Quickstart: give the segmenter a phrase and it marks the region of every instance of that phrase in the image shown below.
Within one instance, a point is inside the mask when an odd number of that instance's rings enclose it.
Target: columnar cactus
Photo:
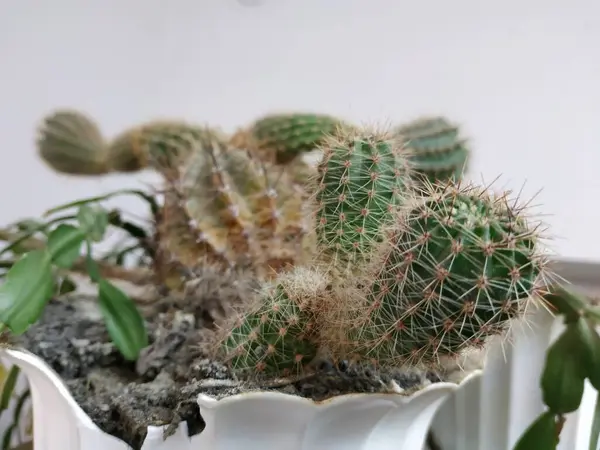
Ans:
[[[232,318],[233,324],[228,328],[224,328],[227,332],[220,344],[219,350],[235,371],[261,375],[291,375],[300,372],[317,356],[318,348],[317,341],[318,331],[315,327],[319,305],[327,294],[327,278],[317,270],[297,266],[293,271],[279,276],[275,281],[269,283],[257,295],[257,303],[252,305],[244,314]]]
[[[411,149],[412,155],[411,159],[416,172],[427,178],[431,182],[453,179],[459,182],[467,168],[469,156],[469,150],[466,144],[466,139],[460,138],[458,127],[442,117],[432,117],[419,119],[399,127],[396,131],[400,137],[406,141],[406,145]]]
[[[266,116],[256,121],[246,130],[241,130],[232,139],[232,145],[251,148],[264,158],[276,164],[287,164],[301,154],[315,150],[322,143],[324,138],[337,133],[340,128],[349,126],[338,119],[328,115],[303,113],[293,113],[289,114],[275,114]]]
[[[59,172],[78,175],[101,175],[113,172],[133,172],[149,168],[159,171],[166,176],[174,176],[176,169],[191,153],[202,151],[198,146],[204,137],[226,140],[218,131],[202,126],[197,126],[175,121],[156,121],[137,126],[125,131],[111,141],[104,141],[98,127],[90,118],[80,112],[69,110],[60,110],[46,117],[39,129],[37,143],[39,155],[50,167]]]
[[[370,246],[381,238],[383,228],[395,218],[395,208],[399,205],[410,184],[410,170],[403,152],[404,146],[384,133],[361,130],[342,133],[330,138],[322,145],[323,157],[319,167],[321,178],[315,195],[318,244],[320,250],[335,260],[356,262],[369,252]]]
[[[373,270],[365,275],[372,281],[363,299],[354,305],[355,314],[353,326],[346,325],[350,342],[359,353],[381,364],[417,363],[434,364],[444,356],[453,357],[466,347],[480,345],[490,336],[502,333],[512,318],[518,317],[537,299],[536,293],[545,271],[545,258],[538,245],[539,233],[528,221],[523,211],[507,198],[508,193],[496,197],[475,186],[460,187],[448,185],[428,188],[429,196],[407,209],[407,214],[390,233],[387,241],[383,243],[380,258],[374,260]]]
[[[199,140],[199,144],[203,151],[194,153],[182,167],[180,177],[169,187],[165,212],[158,227],[162,252],[171,255],[170,260],[182,262],[187,268],[195,262],[206,261],[226,267],[252,268],[261,278],[268,277],[293,265],[311,252],[310,229],[305,219],[303,194],[295,190],[285,174],[253,159],[249,153],[230,148],[219,140],[207,136]]]

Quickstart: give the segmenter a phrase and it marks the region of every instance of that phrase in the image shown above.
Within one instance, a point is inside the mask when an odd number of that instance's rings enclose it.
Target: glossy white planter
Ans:
[[[561,320],[542,310],[532,316],[526,328],[514,328],[510,336],[510,344],[492,346],[486,360],[484,376],[471,378],[444,403],[435,417],[432,429],[437,441],[442,444],[443,450],[511,450],[525,430],[544,409],[541,398],[540,379],[545,360],[545,350],[558,335],[563,327]],[[596,394],[595,390],[588,384],[580,410],[568,415],[557,450],[588,450],[591,422]]]
[[[286,394],[270,392],[257,392],[233,396],[219,401],[202,395],[198,399],[201,414],[206,422],[206,428],[202,433],[189,439],[186,432],[186,426],[183,422],[175,435],[163,441],[163,428],[150,427],[142,450],[263,450],[267,448],[285,448],[289,450],[411,450],[422,449],[434,415],[445,399],[460,386],[450,383],[435,383],[411,396],[396,394],[359,394],[342,396],[323,402],[315,402]],[[4,357],[20,367],[29,378],[34,408],[34,434],[35,450],[124,450],[129,447],[121,441],[101,431],[76,403],[58,376],[38,357],[30,353],[17,350],[3,350]]]

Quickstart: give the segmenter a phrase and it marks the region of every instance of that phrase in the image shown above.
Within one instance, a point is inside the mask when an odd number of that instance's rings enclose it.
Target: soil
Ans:
[[[146,436],[147,425],[165,426],[165,437],[174,432],[181,421],[187,421],[189,436],[201,433],[205,425],[196,402],[197,393],[206,393],[219,398],[259,388],[259,386],[237,380],[225,366],[208,358],[206,344],[209,331],[198,315],[180,310],[156,314],[147,324],[151,344],[136,363],[125,361],[110,340],[94,297],[79,296],[51,301],[46,308],[40,321],[19,338],[18,344],[44,359],[63,379],[75,399],[82,408],[102,430],[123,440],[135,449],[140,449]],[[260,388],[275,390],[320,401],[344,393],[409,391],[440,380],[438,376],[429,373],[398,371],[381,372],[369,367],[348,367],[345,363],[337,366],[324,361],[315,374],[300,379],[284,381]]]

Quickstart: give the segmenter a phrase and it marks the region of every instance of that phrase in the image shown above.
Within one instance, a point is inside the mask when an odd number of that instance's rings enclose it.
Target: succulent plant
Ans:
[[[321,178],[315,195],[317,236],[320,251],[335,260],[353,262],[370,252],[370,246],[382,238],[382,229],[394,219],[396,209],[400,204],[410,185],[410,169],[404,156],[402,144],[382,132],[366,130],[357,130],[339,134],[328,139],[322,146],[323,156],[319,168]]]
[[[536,293],[545,274],[545,257],[538,244],[540,236],[538,228],[530,225],[523,211],[508,199],[508,192],[497,197],[474,185],[461,187],[457,185],[434,186],[428,185],[429,195],[410,207],[389,234],[378,257],[373,260],[373,270],[365,272],[368,287],[359,307],[355,304],[353,308],[356,314],[354,325],[347,327],[350,344],[362,355],[380,364],[418,363],[435,364],[443,357],[454,357],[464,348],[481,345],[488,337],[502,333],[513,318],[520,317],[537,298]]]
[[[71,110],[59,110],[45,117],[39,129],[36,143],[40,157],[51,167],[56,171],[67,174],[88,175],[96,175],[105,174],[113,170],[109,167],[106,150],[107,145],[97,125],[84,114]]]
[[[263,117],[254,122],[248,129],[242,130],[235,134],[231,141],[233,145],[254,150],[263,158],[276,164],[286,164],[293,160],[301,154],[315,150],[323,141],[326,136],[336,134],[339,128],[349,126],[340,120],[329,115],[302,113],[291,113],[287,114],[274,114]]]
[[[233,317],[229,328],[222,328],[227,331],[220,342],[219,351],[235,371],[257,375],[289,375],[299,373],[318,355],[318,345],[316,339],[318,332],[314,325],[322,298],[327,295],[328,278],[317,270],[297,266],[293,271],[281,275],[275,280],[265,285],[257,295],[256,302],[242,314]]]
[[[400,137],[406,141],[406,145],[412,151],[411,160],[416,172],[427,178],[430,182],[451,180],[460,181],[467,168],[469,156],[469,150],[464,139],[459,136],[459,127],[450,123],[444,116],[418,119],[402,126],[398,127],[396,131]]]
[[[509,192],[496,195],[481,187],[449,181],[435,184],[424,182],[417,193],[410,189],[410,168],[400,145],[384,133],[373,133],[364,130],[341,133],[324,144],[319,190],[315,193],[316,211],[317,256],[305,266],[300,265],[275,279],[257,299],[258,303],[230,328],[220,347],[235,368],[269,374],[289,373],[303,369],[316,354],[327,355],[335,360],[358,360],[383,366],[422,365],[431,368],[452,361],[465,350],[483,345],[489,337],[503,333],[510,323],[536,302],[547,273],[545,254],[539,245],[541,234],[538,227],[530,223],[525,210],[509,199]]]
[[[202,263],[218,264],[225,268],[238,267],[252,269],[261,278],[267,278],[295,264],[311,252],[310,228],[307,223],[304,212],[304,194],[296,190],[284,171],[271,168],[264,163],[256,161],[249,153],[231,148],[219,140],[204,136],[199,139],[199,145],[204,151],[193,153],[181,168],[180,177],[168,186],[165,201],[164,211],[158,225],[159,252],[165,261],[173,261],[187,268]]]
[[[208,127],[191,125],[184,122],[172,121],[156,121],[137,126],[125,131],[111,141],[105,141],[94,121],[82,113],[71,110],[59,110],[46,117],[39,129],[37,143],[39,155],[51,167],[58,172],[79,175],[99,175],[115,172],[134,172],[151,167],[168,177],[176,176],[177,168],[192,152],[203,151],[198,146],[203,137],[226,140],[219,132]]]

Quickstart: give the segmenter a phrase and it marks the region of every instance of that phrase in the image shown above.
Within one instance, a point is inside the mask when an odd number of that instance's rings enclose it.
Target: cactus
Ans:
[[[96,124],[88,117],[76,111],[68,110],[59,110],[46,117],[37,131],[38,136],[36,142],[40,158],[56,171],[67,174],[86,175],[98,175],[105,174],[111,171],[108,164],[106,150],[107,146]]]
[[[80,112],[68,110],[60,110],[46,117],[39,129],[37,143],[39,155],[51,167],[58,172],[79,175],[101,175],[113,172],[133,172],[145,169],[150,167],[169,177],[175,176],[177,165],[183,162],[193,152],[202,150],[197,146],[205,136],[215,139],[227,139],[217,131],[207,127],[190,125],[183,122],[171,121],[157,121],[144,124],[125,131],[110,142],[104,140],[96,124],[88,117]]]
[[[260,278],[269,277],[295,264],[311,252],[311,242],[304,214],[304,203],[303,194],[295,190],[285,174],[253,159],[249,153],[230,148],[219,140],[211,140],[208,135],[198,142],[203,151],[194,153],[182,168],[179,179],[172,183],[165,198],[165,211],[159,224],[160,254],[171,255],[164,260],[177,261],[186,268],[202,262],[220,265],[225,268],[234,267],[251,268]]]
[[[538,246],[539,237],[538,228],[529,225],[523,210],[509,201],[507,193],[495,197],[478,186],[428,185],[429,196],[407,209],[406,215],[389,234],[388,240],[382,244],[380,258],[374,259],[373,270],[365,273],[367,280],[374,280],[356,310],[353,325],[341,324],[348,330],[348,341],[357,353],[383,365],[406,363],[436,364],[443,357],[454,357],[464,348],[481,345],[489,336],[503,333],[512,318],[519,317],[537,299],[536,292],[545,274],[545,258]]]
[[[315,150],[326,136],[335,134],[339,128],[348,126],[340,120],[328,115],[301,113],[293,113],[291,114],[276,114],[266,116],[256,121],[246,130],[239,131],[232,139],[232,144],[239,147],[251,149],[259,154],[264,159],[277,164],[287,164],[301,154]]]
[[[319,271],[298,266],[291,272],[281,275],[275,280],[264,286],[257,296],[257,303],[253,305],[244,313],[232,318],[230,326],[222,328],[223,335],[220,340],[218,350],[235,371],[260,375],[289,375],[299,373],[317,356],[318,346],[316,342],[317,330],[314,325],[317,318],[318,305],[322,297],[327,295],[327,277]]]
[[[153,168],[168,178],[179,176],[179,166],[187,163],[187,159],[194,153],[201,153],[205,150],[201,147],[205,143],[210,144],[214,139],[225,143],[226,137],[217,130],[204,126],[199,126],[177,121],[154,121],[127,130],[116,137],[109,145],[107,151],[107,157],[115,171],[130,171],[136,168]]]
[[[467,168],[469,156],[469,150],[466,145],[466,140],[459,137],[459,131],[458,127],[450,123],[444,117],[435,117],[419,119],[397,128],[398,135],[405,140],[412,153],[411,159],[416,172],[427,178],[429,182],[444,181],[451,179],[459,182]]]
[[[381,229],[393,220],[395,208],[399,205],[410,183],[410,171],[403,152],[404,147],[385,133],[365,130],[357,130],[339,134],[328,139],[322,146],[323,157],[319,167],[321,178],[315,195],[317,236],[319,249],[336,261],[357,262],[364,255],[368,254],[370,246],[382,237]]]

